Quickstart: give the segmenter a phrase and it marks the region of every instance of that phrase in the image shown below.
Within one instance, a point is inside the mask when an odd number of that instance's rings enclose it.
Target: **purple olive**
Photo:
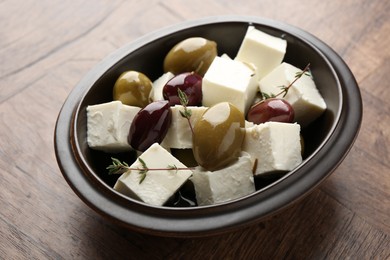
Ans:
[[[249,111],[247,117],[248,121],[258,124],[264,123],[270,121],[279,122],[292,123],[294,119],[294,110],[290,104],[286,100],[278,98],[271,98],[259,102],[252,106]]]
[[[165,136],[171,123],[172,117],[172,113],[170,109],[169,101],[157,101],[149,104],[138,112],[133,121],[131,125],[128,137],[128,141],[131,146],[135,149],[140,151],[144,151],[150,147],[154,143],[161,143]]]
[[[201,104],[202,100],[202,77],[197,74],[193,72],[185,72],[187,73],[182,73],[174,77],[166,83],[163,89],[163,96],[165,100],[168,100],[171,106],[176,105],[181,105],[180,100],[178,96],[178,88],[186,94],[188,99],[188,106],[196,106]]]

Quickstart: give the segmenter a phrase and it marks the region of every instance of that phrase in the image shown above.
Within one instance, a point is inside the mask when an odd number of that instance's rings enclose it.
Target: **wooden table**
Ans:
[[[7,259],[262,259],[390,259],[390,253],[390,55],[390,2],[382,0],[330,1],[317,0],[307,1],[260,0],[256,1],[182,1],[178,0],[126,1],[115,0],[75,1],[3,1],[0,6],[0,259]],[[147,33],[185,20],[220,14],[236,14],[260,16],[287,22],[308,31],[323,40],[339,53],[351,68],[360,86],[364,104],[363,124],[358,139],[347,157],[334,173],[318,188],[302,200],[267,220],[239,231],[214,237],[181,239],[155,237],[126,231],[106,221],[82,202],[68,186],[57,165],[54,152],[53,135],[56,118],[64,100],[83,75],[109,53]]]

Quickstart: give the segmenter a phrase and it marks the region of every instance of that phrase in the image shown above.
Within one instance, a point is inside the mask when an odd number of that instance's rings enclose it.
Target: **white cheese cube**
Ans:
[[[165,148],[176,148],[181,149],[192,148],[192,133],[190,127],[186,118],[182,117],[180,111],[184,111],[184,107],[180,105],[176,105],[173,107],[171,107],[172,115],[172,119],[171,124],[165,137],[161,145]],[[196,124],[208,107],[201,107],[189,106],[187,107],[191,112],[190,122],[193,127]]]
[[[211,172],[210,171],[206,171],[201,167],[196,167],[191,178],[195,188],[196,197],[198,205],[210,205],[225,202],[248,195],[255,192],[255,188],[252,170],[252,165],[250,155],[246,153],[241,153],[241,157],[233,164],[223,169]]]
[[[166,72],[153,82],[153,87],[150,93],[149,98],[153,101],[155,101],[164,100],[163,95],[163,89],[165,85],[168,81],[174,77],[174,76],[175,75],[170,72]]]
[[[296,81],[288,91],[287,95],[284,97],[292,106],[294,108],[295,116],[294,120],[300,124],[303,127],[308,125],[322,114],[326,108],[326,104],[318,90],[312,78],[308,75],[304,75]],[[302,72],[299,68],[287,63],[282,63],[260,81],[259,84],[260,91],[269,94],[275,94],[275,95],[281,91],[280,85],[286,87],[295,80],[296,74]]]
[[[123,194],[151,205],[160,206],[164,205],[177,191],[187,180],[191,176],[192,172],[191,170],[169,170],[169,166],[175,166],[178,168],[185,168],[187,167],[183,164],[157,143],[155,143],[139,156],[144,161],[149,170],[141,183],[140,182],[142,176],[138,170],[132,170],[121,175],[114,186],[114,189]],[[143,168],[141,163],[138,159],[129,167],[141,169]],[[162,169],[160,170],[152,170],[154,169]]]
[[[302,162],[300,135],[300,125],[296,124],[275,122],[266,122],[266,123],[250,127],[245,129],[246,133],[242,147],[242,151],[249,153],[251,155],[251,159],[254,164],[257,159],[257,167],[254,174],[257,175],[275,171],[288,171],[292,170]]]
[[[267,34],[257,29],[253,26],[249,26],[246,33],[235,59],[247,63],[251,63],[255,65],[256,69],[256,76],[258,80],[265,76],[283,61],[284,56],[286,52],[287,45],[287,41],[283,39]]]
[[[131,150],[131,146],[128,143],[127,139],[130,127],[134,117],[139,112],[140,108],[138,107],[124,105],[119,100],[106,103],[87,106],[87,142],[90,148],[107,152],[119,152]]]
[[[231,57],[227,54],[225,53],[221,55],[221,58],[223,58],[227,59],[232,60],[232,58],[229,58]]]
[[[255,125],[255,123],[245,120],[245,128],[247,128],[251,127]]]
[[[205,75],[202,82],[203,105],[209,107],[221,102],[229,102],[237,107],[241,112],[246,113],[252,102],[258,89],[258,85],[254,76],[254,70],[249,66],[241,62],[216,56]]]

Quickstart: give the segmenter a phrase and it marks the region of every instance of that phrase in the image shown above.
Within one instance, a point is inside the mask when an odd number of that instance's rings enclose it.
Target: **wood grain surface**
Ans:
[[[86,1],[82,0],[64,1],[0,0],[0,259],[390,259],[390,62],[390,2],[382,0],[354,0],[337,1],[309,0],[210,1],[158,0],[144,1],[104,0]],[[53,136],[56,119],[60,109],[67,96],[80,79],[103,58],[116,49],[152,31],[187,20],[223,14],[253,15],[279,20],[299,27],[318,37],[339,53],[349,66],[357,79],[363,97],[364,111],[362,127],[357,141],[344,161],[331,176],[308,196],[265,221],[238,231],[212,237],[180,239],[155,237],[126,231],[106,221],[82,202],[68,186],[57,165],[54,152]]]

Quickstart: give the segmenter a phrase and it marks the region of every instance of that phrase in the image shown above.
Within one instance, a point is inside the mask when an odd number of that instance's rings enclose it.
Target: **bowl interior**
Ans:
[[[86,123],[86,106],[112,101],[112,90],[115,82],[121,73],[127,70],[136,70],[144,73],[153,81],[163,74],[163,59],[170,49],[178,42],[189,37],[197,36],[204,37],[217,42],[218,51],[219,55],[226,53],[231,57],[235,57],[249,24],[245,22],[226,22],[202,25],[181,30],[141,44],[130,50],[117,60],[111,60],[112,66],[101,75],[96,75],[96,80],[83,97],[75,113],[75,144],[80,160],[90,174],[92,178],[97,178],[109,187],[113,186],[118,176],[108,176],[106,168],[111,162],[110,155],[102,152],[91,150],[86,143],[87,130]],[[284,61],[303,69],[309,62],[311,66],[311,71],[317,86],[327,104],[327,110],[322,116],[308,127],[302,130],[305,146],[304,159],[310,157],[325,141],[335,127],[341,104],[341,95],[339,83],[335,74],[329,63],[319,50],[307,42],[285,31],[272,27],[260,24],[252,24],[257,28],[272,35],[286,39],[288,43]],[[268,178],[256,178],[256,190],[263,190],[276,181],[282,175],[275,175],[278,177]],[[135,159],[134,153],[115,154],[115,157],[129,161],[129,157]],[[188,196],[194,196],[189,189]]]
[[[86,106],[112,101],[112,89],[116,80],[123,71],[130,70],[136,70],[144,73],[153,81],[163,74],[162,66],[164,57],[173,46],[180,41],[189,37],[197,36],[204,37],[217,42],[219,56],[225,53],[234,58],[250,23],[238,22],[229,23],[218,23],[188,28],[153,40],[124,54],[123,58],[116,60],[111,60],[112,66],[101,75],[97,75],[97,79],[83,97],[75,113],[75,144],[78,156],[92,178],[97,178],[111,188],[119,176],[108,176],[106,168],[111,162],[110,155],[102,152],[91,150],[88,146],[86,140],[87,133],[86,120]],[[310,44],[284,31],[264,25],[254,24],[256,28],[275,36],[282,37],[287,40],[288,44],[285,61],[303,69],[309,62],[311,66],[311,71],[317,86],[327,104],[327,110],[322,116],[308,127],[303,129],[302,133],[305,143],[304,159],[310,157],[325,141],[335,127],[341,104],[340,86],[336,76],[330,65],[321,53]],[[275,175],[279,177],[268,179],[256,178],[256,190],[262,190],[268,187],[270,183],[274,183],[281,176]],[[134,153],[121,153],[114,156],[129,161],[129,157],[135,159]]]

